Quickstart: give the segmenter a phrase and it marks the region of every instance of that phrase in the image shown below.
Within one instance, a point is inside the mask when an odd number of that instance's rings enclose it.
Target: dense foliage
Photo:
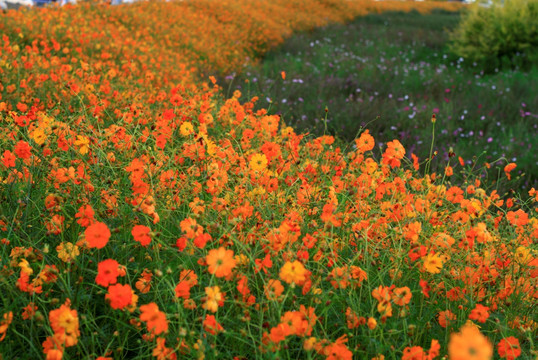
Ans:
[[[479,1],[467,12],[458,28],[452,35],[453,44],[452,48],[455,53],[473,61],[478,61],[490,70],[504,66],[521,66],[526,67],[538,61],[538,0],[512,0],[502,1],[496,0],[489,6],[485,6]]]
[[[467,167],[474,167],[485,189],[497,189],[500,195],[513,189],[522,190],[538,186],[538,154],[536,150],[538,133],[538,61],[530,71],[505,69],[491,73],[484,72],[482,67],[450,53],[448,31],[457,28],[462,13],[437,10],[425,15],[414,12],[387,12],[362,16],[346,24],[332,24],[312,31],[295,34],[280,46],[265,55],[261,64],[250,66],[242,73],[228,74],[219,83],[230,96],[236,90],[261,97],[254,109],[267,108],[270,114],[280,114],[283,120],[298,132],[306,132],[318,136],[327,132],[349,142],[367,127],[381,145],[397,137],[408,152],[423,158],[428,157],[431,146],[431,113],[437,116],[434,147],[437,155],[432,164],[432,171],[441,172],[449,161],[455,174],[450,178],[453,184],[461,184]],[[506,184],[502,171],[507,162],[517,162],[518,167],[513,174],[514,181]],[[279,74],[286,69],[286,78],[282,79]],[[460,165],[456,158],[464,159]],[[450,160],[450,153],[457,155]]]

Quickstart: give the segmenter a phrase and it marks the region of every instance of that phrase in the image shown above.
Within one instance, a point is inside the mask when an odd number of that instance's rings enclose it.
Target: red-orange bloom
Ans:
[[[489,307],[484,306],[480,304],[477,304],[476,306],[471,312],[468,319],[475,320],[481,323],[485,323],[486,321],[489,317]]]
[[[87,243],[89,248],[95,248],[100,249],[104,247],[108,242],[111,234],[106,224],[101,222],[96,222],[88,227],[85,231],[85,235]]]
[[[135,225],[132,230],[131,233],[133,236],[135,241],[139,242],[142,246],[146,247],[150,244],[151,240],[151,238],[149,234],[151,230],[149,227],[142,225]]]
[[[506,216],[508,221],[514,226],[525,226],[528,222],[528,215],[524,210],[520,209],[515,212],[513,211],[509,211]]]
[[[206,315],[206,317],[203,323],[204,329],[207,332],[213,335],[215,335],[220,332],[224,330],[222,326],[216,320],[215,316],[213,315]]]
[[[343,341],[339,338],[332,344],[326,347],[324,350],[326,356],[326,360],[352,360],[353,354],[347,347],[344,343],[348,340],[345,337]]]
[[[119,264],[116,260],[112,259],[106,259],[108,260],[101,261],[98,265],[98,274],[95,280],[98,285],[102,286],[107,287],[111,284],[115,284],[119,275]]]
[[[375,144],[374,138],[369,134],[369,130],[365,130],[358,139],[355,140],[358,152],[363,153],[365,152],[373,149]]]
[[[511,178],[511,174],[509,173],[517,167],[516,163],[508,163],[504,168],[504,169],[505,174],[510,181]]]
[[[497,348],[500,357],[509,360],[513,360],[521,355],[521,350],[519,340],[512,336],[507,338],[503,339],[498,343]]]
[[[110,301],[110,306],[114,309],[122,309],[130,305],[131,305],[132,301],[133,293],[130,285],[126,284],[126,285],[117,284],[109,287],[108,292],[105,297],[107,299]]]
[[[160,337],[155,341],[157,342],[156,346],[153,351],[152,354],[157,360],[176,360],[177,356],[173,349],[165,346],[166,339]]]
[[[168,324],[165,313],[159,310],[158,306],[154,302],[149,304],[140,306],[141,315],[140,316],[140,320],[146,322],[148,330],[153,334],[158,335],[162,333],[166,333],[168,330]]]
[[[84,205],[79,208],[79,210],[75,216],[77,219],[77,223],[82,226],[84,227],[88,227],[90,225],[94,222],[94,212],[93,208],[89,205]]]
[[[14,151],[17,157],[21,158],[22,159],[26,159],[30,158],[31,154],[31,147],[26,141],[20,140],[16,145]]]
[[[403,352],[402,358],[400,359],[405,360],[425,360],[427,357],[422,347],[418,346],[415,346],[411,347],[406,347]]]
[[[285,323],[281,323],[277,325],[278,326],[272,328],[270,332],[270,338],[273,343],[277,344],[282,341],[284,341],[286,337],[292,334],[291,331],[290,327]]]
[[[396,167],[400,166],[400,161],[405,155],[405,149],[401,143],[397,139],[387,143],[387,148],[383,155],[382,163],[388,165],[392,167]]]
[[[191,287],[188,282],[182,281],[176,286],[175,291],[176,297],[186,299],[190,298],[190,291]]]
[[[38,309],[33,302],[30,302],[23,310],[22,314],[22,318],[25,320],[32,319],[36,313],[36,312]],[[1,325],[0,327],[0,335],[1,333]]]
[[[7,150],[3,152],[2,161],[3,165],[8,168],[13,167],[16,165],[16,158],[11,151]]]
[[[448,325],[450,321],[456,320],[456,315],[449,310],[447,310],[439,312],[438,319],[438,321],[441,327],[446,328]]]

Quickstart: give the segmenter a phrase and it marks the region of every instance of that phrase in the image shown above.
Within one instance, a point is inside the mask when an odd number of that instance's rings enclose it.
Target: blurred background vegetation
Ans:
[[[226,74],[219,82],[229,96],[236,90],[241,90],[246,97],[259,96],[258,107],[268,107],[271,113],[280,114],[285,122],[304,132],[319,135],[325,131],[325,116],[328,132],[350,143],[364,128],[369,129],[379,146],[398,138],[407,149],[407,156],[413,153],[424,159],[429,155],[432,136],[431,115],[436,114],[437,118],[434,149],[438,154],[432,170],[442,171],[448,162],[451,148],[457,157],[451,158],[455,182],[464,180],[461,170],[479,169],[484,183],[491,188],[505,190],[499,180],[504,180],[502,169],[508,162],[517,162],[516,187],[524,190],[538,185],[538,154],[536,150],[538,134],[538,65],[532,61],[537,46],[533,41],[527,46],[532,26],[536,29],[538,17],[521,16],[522,24],[512,20],[508,31],[500,14],[516,17],[537,8],[534,1],[527,9],[515,11],[508,5],[501,10],[479,6],[463,12],[436,11],[427,15],[397,12],[368,15],[346,25],[334,25],[293,36],[281,46],[267,55],[259,66],[251,67],[240,74]],[[515,34],[522,29],[522,36],[509,35],[510,44],[504,47],[503,33]],[[464,167],[459,166],[458,156],[466,162]],[[495,14],[491,19],[485,12]],[[286,72],[285,80],[281,76],[282,71]],[[525,6],[528,2],[516,0]],[[500,44],[494,45],[492,37]]]

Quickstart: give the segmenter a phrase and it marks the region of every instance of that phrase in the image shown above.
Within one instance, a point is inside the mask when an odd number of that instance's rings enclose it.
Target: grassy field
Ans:
[[[378,139],[380,147],[394,138],[398,138],[410,153],[414,153],[423,159],[429,156],[432,137],[431,115],[435,113],[437,118],[434,149],[438,154],[438,159],[432,163],[434,169],[441,170],[446,166],[450,149],[465,161],[465,165],[481,169],[486,162],[494,166],[491,170],[482,172],[484,182],[495,189],[503,167],[510,162],[518,162],[517,173],[526,175],[518,182],[521,189],[538,186],[538,170],[538,66],[528,70],[506,69],[485,73],[477,64],[470,64],[450,54],[447,49],[448,33],[457,26],[461,14],[435,10],[434,14],[422,15],[416,12],[371,14],[346,25],[332,25],[306,33],[295,35],[277,49],[267,54],[260,66],[250,68],[244,73],[223,79],[224,91],[240,89],[249,94],[260,96],[259,106],[269,108],[270,113],[281,114],[284,121],[298,129],[318,135],[324,133],[326,116],[328,132],[348,141],[353,140],[361,129],[367,128]],[[462,169],[456,159],[452,159],[456,177]],[[282,70],[286,70],[286,80],[281,79]]]
[[[404,30],[406,23],[421,21],[436,29],[443,22],[455,24],[458,16],[435,12],[431,17],[398,14],[372,15],[347,26],[313,29],[387,11],[459,9],[460,3],[354,0],[200,0],[192,1],[143,1],[119,7],[92,0],[73,6],[5,12],[0,19],[0,359],[174,360],[179,359],[328,359],[529,359],[537,356],[535,310],[538,294],[537,211],[538,190],[527,188],[523,200],[512,179],[524,165],[502,167],[502,184],[512,190],[506,194],[484,187],[480,172],[455,164],[457,156],[473,157],[459,149],[461,142],[498,137],[501,130],[470,136],[464,122],[491,124],[489,111],[484,121],[472,118],[487,110],[469,107],[463,121],[453,112],[469,70],[448,65],[434,31]],[[451,160],[455,172],[467,171],[464,184],[451,183],[447,164],[418,160],[411,155],[429,144],[434,108],[439,108],[435,147],[443,160],[455,123],[461,123]],[[199,77],[207,68],[224,75],[239,71],[280,44],[287,60],[271,66],[279,51],[267,56],[262,64],[275,73],[229,85],[229,97],[213,76]],[[526,101],[524,117],[492,126],[518,129],[533,116],[536,105],[528,95],[529,76],[514,75],[501,90],[519,104]],[[330,135],[352,133],[378,116],[352,143]],[[316,134],[306,135],[288,125],[295,119],[302,130],[317,117]],[[511,105],[489,95],[480,104],[500,110]],[[487,77],[509,78],[506,72],[470,81],[469,97]],[[426,39],[439,48],[437,57],[417,45]],[[350,35],[353,28],[362,30],[337,51],[334,44]],[[512,135],[528,146],[532,129]],[[387,41],[380,49],[374,42],[377,38]],[[294,33],[303,34],[284,43]],[[489,82],[483,92],[492,92]]]

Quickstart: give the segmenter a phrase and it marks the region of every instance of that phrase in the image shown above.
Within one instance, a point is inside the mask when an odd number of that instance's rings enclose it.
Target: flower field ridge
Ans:
[[[297,133],[278,116],[254,108],[257,98],[245,99],[239,90],[224,100],[212,75],[207,84],[201,76],[239,71],[295,32],[306,31],[333,22],[344,22],[368,13],[394,10],[427,12],[437,8],[456,10],[462,5],[438,2],[271,0],[139,2],[121,7],[86,1],[76,6],[10,11],[0,15],[0,252],[1,256],[0,359],[206,359],[299,358],[318,359],[435,359],[447,355],[451,359],[529,358],[537,356],[534,308],[538,303],[537,210],[538,192],[532,188],[526,201],[482,189],[479,179],[469,177],[464,186],[453,185],[443,176],[418,172],[430,164],[409,153],[397,139],[387,143],[379,160],[374,156],[375,136],[365,129],[350,146],[328,135],[317,137]],[[504,168],[507,179],[517,165],[512,163]]]

